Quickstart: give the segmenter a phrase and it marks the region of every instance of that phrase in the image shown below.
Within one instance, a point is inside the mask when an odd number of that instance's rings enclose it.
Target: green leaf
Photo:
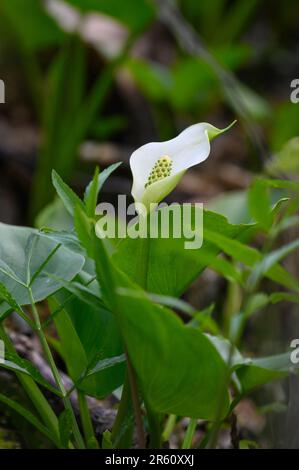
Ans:
[[[115,318],[110,312],[99,303],[95,304],[88,302],[82,297],[74,297],[65,304],[64,308],[55,317],[55,324],[58,332],[60,348],[70,376],[80,390],[89,395],[102,399],[121,385],[124,379],[124,362],[120,357],[123,352],[122,342]],[[55,299],[51,300],[52,310],[65,302],[68,294],[63,290],[55,295]]]
[[[273,216],[271,212],[271,207],[269,189],[266,184],[263,183],[263,180],[256,180],[249,189],[248,194],[248,200],[249,210],[251,215],[255,221],[259,223],[262,228],[267,231],[271,228],[273,221]]]
[[[226,236],[225,240],[234,241],[233,239],[249,234],[253,226],[243,225],[232,225],[221,215],[204,210],[203,221],[203,246],[198,249],[185,249],[186,238],[150,238],[149,258],[146,289],[150,292],[174,297],[180,296],[201,272],[208,266],[229,278],[241,283],[240,275],[233,265],[217,257],[222,247],[216,245],[215,241],[208,238],[207,234],[221,234]],[[119,243],[113,258],[115,264],[135,282],[140,282],[139,275],[140,254],[143,244],[143,239],[126,238]],[[249,247],[247,251],[246,245],[241,245],[246,251],[246,257],[252,257],[252,252]],[[235,244],[230,250],[235,254]],[[170,219],[170,234],[172,228]]]
[[[58,195],[62,201],[69,214],[73,216],[75,207],[78,205],[83,209],[84,205],[80,198],[76,195],[73,191],[62,179],[54,169],[52,172],[52,181]]]
[[[291,368],[292,369],[297,366],[290,361],[290,353],[283,354],[262,358],[250,360],[246,363],[240,366],[236,365],[236,373],[241,385],[241,395],[246,394],[258,387],[265,384],[288,376]]]
[[[87,187],[85,192],[84,199],[85,204],[86,208],[86,212],[89,217],[94,217],[97,203],[97,200],[99,192],[99,169],[100,168],[96,167],[95,173],[93,178],[91,182]]]
[[[268,161],[267,168],[270,173],[275,174],[280,173],[291,176],[299,173],[299,165],[298,161],[299,147],[299,137],[294,137],[285,143],[281,151]],[[296,108],[292,104],[292,108]],[[296,111],[297,117],[298,115],[298,111]],[[297,122],[295,126],[298,126]],[[298,130],[299,133],[299,127]]]
[[[121,364],[125,362],[126,358],[125,354],[121,354],[121,355],[105,359],[98,362],[96,364],[87,374],[87,378],[103,370],[105,370],[110,368],[117,364]]]
[[[38,370],[38,369],[33,366],[28,360],[22,359],[16,355],[6,351],[5,354],[4,362],[0,362],[0,367],[7,369],[16,373],[21,373],[30,376],[33,380],[49,390],[59,396],[61,395],[59,391],[54,387],[46,380],[44,378]]]
[[[225,380],[226,366],[210,340],[197,329],[185,325],[174,313],[167,309],[153,304],[142,291],[117,269],[108,257],[102,241],[96,238],[94,232],[90,230],[91,234],[98,277],[102,289],[105,302],[115,314],[127,348],[129,355],[145,396],[153,410],[160,412],[173,413],[179,415],[209,419],[214,419],[219,410],[219,399],[222,403],[221,416],[225,415],[228,409],[229,403],[228,391],[224,388]],[[132,290],[136,289],[141,295],[134,297],[119,294],[119,288]],[[79,215],[84,218],[84,212]]]
[[[67,448],[69,447],[69,443],[72,431],[72,415],[70,410],[66,409],[64,410],[63,410],[59,417],[59,430],[61,442],[63,448]]]
[[[94,217],[99,193],[103,186],[105,182],[109,177],[112,173],[114,171],[120,166],[122,162],[118,162],[109,166],[109,167],[99,173],[99,169],[97,168],[94,175],[93,179],[90,184],[86,188],[84,197],[84,201],[86,205],[86,212],[89,217]]]
[[[272,294],[271,293],[270,298],[271,302],[275,304],[281,301],[287,301],[295,303],[299,303],[299,295],[287,292],[276,292]]]
[[[152,302],[170,307],[178,310],[190,316],[196,313],[196,310],[190,305],[186,302],[180,299],[173,297],[155,294],[147,292],[147,296]],[[143,299],[145,293],[135,290],[123,289],[119,288],[117,293],[122,296],[135,297]]]
[[[229,191],[213,198],[208,202],[205,206],[207,210],[215,212],[222,215],[226,217],[231,224],[247,224],[251,222],[251,218],[248,210],[247,197],[247,191]]]
[[[98,295],[92,290],[79,282],[71,281],[66,281],[56,276],[52,275],[48,273],[49,277],[59,282],[64,289],[72,294],[77,298],[87,304],[96,309],[99,308],[103,308],[103,302],[99,295]]]
[[[23,315],[23,312],[21,307],[15,300],[10,293],[6,287],[3,283],[0,283],[0,300],[5,300],[11,308],[22,315]]]
[[[228,340],[221,338],[222,337],[209,336],[214,345],[216,346],[223,359],[226,363],[230,360],[231,368],[231,372],[236,374],[237,380],[237,384],[239,388],[239,395],[237,398],[237,402],[244,395],[249,393],[254,389],[270,382],[287,377],[292,369],[299,367],[299,365],[293,364],[291,361],[291,352],[267,357],[257,358],[255,359],[243,357],[238,350],[231,345]]]
[[[37,229],[43,230],[47,229],[48,230],[71,231],[73,227],[73,223],[72,218],[66,209],[63,203],[59,197],[55,197],[54,200],[44,207],[38,214],[35,220],[34,225]]]
[[[2,300],[6,302],[12,309],[14,311],[18,313],[23,319],[26,322],[32,327],[33,327],[33,323],[29,317],[23,312],[22,308],[16,301],[3,283],[0,282],[0,301]],[[5,318],[0,315],[0,320],[2,320]]]
[[[12,226],[0,223],[0,254],[1,258],[0,267],[0,281],[10,293],[13,298],[20,306],[30,304],[27,286],[29,281],[32,289],[34,298],[37,302],[43,300],[60,288],[61,284],[46,275],[45,270],[49,273],[69,281],[82,269],[85,261],[83,256],[58,243],[50,238],[34,229]],[[0,313],[6,312],[9,307],[7,302],[0,301]],[[31,248],[34,252],[34,256],[28,252],[28,240],[35,241]]]
[[[250,267],[255,269],[255,265],[260,266],[262,263],[263,256],[258,250],[243,243],[237,240],[229,238],[226,234],[224,235],[219,230],[219,234],[216,230],[211,230],[207,227],[204,231],[204,235],[205,239],[212,243],[213,243],[230,256]],[[266,262],[267,266],[267,269],[262,269],[264,275],[270,279],[287,287],[298,290],[299,288],[299,284],[296,279],[281,266],[277,263],[280,259],[278,256],[276,262],[270,263]],[[250,231],[250,224],[247,229]],[[251,277],[255,276],[252,272]]]
[[[273,179],[263,179],[263,184],[264,184],[271,188],[282,189],[287,189],[293,191],[299,191],[299,183],[298,183],[294,181],[287,180]]]
[[[52,60],[46,77],[47,87],[47,93],[42,112],[43,131],[44,137],[36,169],[31,200],[31,213],[34,217],[47,204],[52,201],[55,191],[51,184],[51,174],[53,167],[64,179],[70,179],[75,165],[78,148],[85,137],[85,130],[78,137],[78,121],[85,121],[85,113],[84,109],[86,94],[85,80],[86,68],[86,48],[77,34],[72,34]]]
[[[154,410],[178,415],[209,419],[215,418],[219,400],[223,400],[222,416],[226,412],[228,404],[227,390],[223,388],[226,367],[211,342],[197,329],[185,326],[179,318],[169,310],[154,305],[146,299],[128,298],[122,297],[118,316],[130,356],[146,397]]]
[[[225,235],[216,231],[205,228],[204,233],[204,238],[219,247],[223,251],[230,256],[248,266],[250,266],[260,259],[260,254],[257,250],[237,240],[232,239]]]
[[[53,18],[48,15],[42,3],[35,0],[2,0],[0,8],[1,12],[5,19],[13,29],[19,40],[22,47],[30,51],[36,51],[50,46],[54,46],[62,43],[66,37],[65,33],[61,30]]]
[[[105,0],[67,0],[67,2],[85,12],[95,11],[112,17],[126,25],[134,31],[142,31],[153,18],[153,8],[151,4],[145,0],[127,0],[124,2],[117,0],[109,0],[109,3]]]
[[[257,311],[258,311],[263,308],[269,303],[270,299],[268,295],[263,293],[257,293],[257,294],[250,296],[244,308],[244,312],[247,317],[251,316],[252,315]]]
[[[265,256],[257,263],[248,279],[248,286],[255,286],[263,276],[267,274],[277,263],[287,256],[293,251],[299,248],[299,239],[298,239],[272,252]]]
[[[13,410],[28,421],[31,424],[40,432],[46,436],[46,437],[57,445],[57,441],[55,436],[51,433],[49,429],[40,422],[37,417],[28,410],[18,403],[0,393],[0,402],[1,402]]]

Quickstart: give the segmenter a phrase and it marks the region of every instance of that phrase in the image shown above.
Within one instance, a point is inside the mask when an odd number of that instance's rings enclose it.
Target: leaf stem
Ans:
[[[197,419],[190,419],[185,436],[183,441],[182,448],[183,449],[190,449],[192,445],[192,442],[194,434],[196,429],[197,423]]]
[[[168,441],[174,429],[176,423],[177,417],[177,416],[173,414],[170,414],[167,419],[166,423],[162,436],[163,441],[166,442]]]
[[[74,437],[78,448],[85,448],[84,442],[80,432],[72,406],[66,390],[63,384],[55,362],[51,351],[47,341],[44,333],[42,329],[38,311],[37,310],[34,299],[31,287],[28,288],[28,289],[34,322],[35,322],[37,333],[43,349],[44,353],[49,364],[54,378],[57,385],[62,395],[65,409],[69,411],[72,419],[72,425]]]
[[[127,354],[128,377],[131,389],[131,395],[135,418],[137,433],[138,441],[138,445],[141,449],[146,447],[146,441],[143,426],[142,414],[140,405],[137,382],[136,379],[135,372],[131,363],[129,356]]]
[[[16,375],[26,393],[33,404],[46,425],[53,435],[57,447],[60,447],[60,437],[59,433],[58,420],[54,412],[37,385],[32,378],[28,376],[21,373],[16,372]],[[9,352],[16,354],[14,346],[6,332],[2,324],[0,322],[0,337],[4,340],[5,346]]]
[[[84,433],[85,440],[88,448],[94,449],[98,449],[99,445],[95,435],[92,423],[88,406],[85,394],[79,390],[77,392],[79,408],[80,412],[81,420]]]
[[[148,214],[147,216],[140,216],[140,224],[146,223],[147,236],[140,239],[139,258],[138,256],[139,262],[137,267],[136,278],[140,286],[145,290],[147,290],[148,278],[148,274],[150,254],[150,215]],[[150,438],[150,448],[161,448],[161,423],[160,416],[152,410],[147,400],[144,398],[145,405],[147,413],[149,430]]]
[[[128,417],[130,414],[132,407],[132,400],[131,396],[130,385],[127,371],[122,391],[121,399],[119,404],[116,418],[112,429],[111,438],[114,448],[125,448],[130,447],[132,436],[133,430],[133,426],[128,423]]]

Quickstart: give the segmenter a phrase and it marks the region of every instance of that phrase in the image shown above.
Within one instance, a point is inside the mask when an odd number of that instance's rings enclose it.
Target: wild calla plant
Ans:
[[[285,376],[297,365],[290,363],[290,352],[266,358],[248,359],[238,351],[248,320],[265,306],[284,300],[299,302],[299,282],[279,263],[299,246],[299,241],[295,240],[278,249],[271,248],[278,235],[290,225],[298,223],[293,202],[299,191],[299,183],[282,180],[260,179],[249,188],[248,206],[253,219],[250,224],[231,225],[225,217],[215,212],[204,211],[204,244],[199,250],[184,250],[184,239],[124,239],[108,251],[105,242],[95,234],[97,198],[103,184],[117,164],[100,174],[97,169],[82,201],[54,171],[53,184],[66,209],[74,220],[74,230],[68,233],[45,229],[40,231],[0,224],[0,338],[5,344],[5,356],[0,366],[15,374],[34,407],[35,412],[0,392],[0,403],[21,415],[56,447],[65,448],[132,447],[135,424],[139,447],[145,447],[148,433],[150,447],[162,447],[163,440],[168,440],[178,420],[184,417],[191,418],[182,447],[191,447],[198,419],[207,420],[206,433],[200,447],[216,446],[218,432],[224,422],[228,421],[237,403],[256,387]],[[189,128],[170,142],[149,144],[132,154],[133,190],[135,200],[150,208],[150,203],[156,204],[171,191],[186,169],[208,157],[212,137],[222,132],[208,124],[198,124]],[[199,312],[179,298],[207,266],[215,271],[229,284],[225,324],[212,316],[213,305]],[[38,337],[54,377],[54,385],[44,378],[35,366],[18,355],[6,329],[6,320],[13,312],[18,313]],[[104,399],[122,385],[122,393],[114,425],[101,436],[95,434],[85,395]],[[66,389],[44,329],[53,321],[59,338],[50,342],[63,360],[73,384]],[[59,415],[45,396],[43,389],[55,394],[61,402],[65,410]],[[268,294],[263,291],[262,280],[266,277],[286,290]],[[255,233],[266,235],[265,245],[261,250],[249,245]],[[78,393],[80,420],[76,417],[69,396],[74,389]],[[43,322],[39,312],[39,301],[47,301],[50,316]],[[277,188],[285,193],[272,207],[268,193]]]

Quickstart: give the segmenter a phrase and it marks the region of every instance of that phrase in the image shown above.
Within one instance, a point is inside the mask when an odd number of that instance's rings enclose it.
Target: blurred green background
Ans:
[[[130,193],[129,157],[132,150],[146,142],[171,138],[183,128],[195,122],[208,121],[220,128],[235,119],[239,121],[232,131],[214,144],[211,160],[185,178],[173,198],[207,200],[223,192],[241,190],[248,185],[253,172],[259,172],[273,161],[287,142],[299,133],[299,106],[290,102],[290,83],[297,75],[299,63],[299,9],[297,0],[278,1],[262,0],[182,0],[175,2],[171,0],[0,0],[0,78],[5,81],[6,103],[0,106],[0,220],[12,223],[32,223],[43,208],[53,201],[53,191],[50,181],[51,168],[55,169],[80,192],[96,164],[103,168],[108,164],[121,159],[124,163],[108,190],[111,197],[118,192]],[[297,144],[293,140],[292,150],[298,161]],[[50,214],[59,213],[57,207],[49,206]],[[299,166],[284,161],[283,165]]]

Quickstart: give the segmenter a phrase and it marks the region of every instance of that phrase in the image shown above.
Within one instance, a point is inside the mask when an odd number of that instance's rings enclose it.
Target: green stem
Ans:
[[[166,422],[166,424],[163,432],[162,437],[163,442],[167,442],[169,439],[174,429],[176,423],[177,417],[176,415],[172,414],[170,414]]]
[[[130,447],[132,439],[133,429],[132,424],[128,418],[132,413],[132,402],[130,386],[128,375],[127,372],[125,379],[122,392],[121,399],[119,404],[116,418],[113,427],[112,431],[111,436],[112,443],[114,448],[119,448],[121,449]]]
[[[94,449],[98,449],[99,445],[95,435],[92,423],[88,406],[85,394],[81,391],[78,390],[77,393],[81,420],[84,433],[85,440],[88,448]]]
[[[43,421],[48,428],[52,433],[55,444],[60,448],[60,440],[58,420],[54,412],[37,385],[32,378],[24,374],[16,372],[16,375],[24,390],[38,412]],[[11,354],[16,354],[14,346],[9,337],[5,331],[3,326],[4,325],[0,324],[0,336],[4,340],[5,346]]]
[[[182,449],[190,449],[192,445],[192,442],[194,434],[196,429],[197,423],[197,419],[190,419],[186,433],[184,439],[182,446]]]
[[[131,395],[135,418],[137,432],[138,442],[138,446],[142,449],[146,447],[146,441],[143,426],[142,414],[140,405],[138,389],[135,373],[129,357],[127,354],[128,377],[131,389]]]
[[[152,410],[152,409],[147,401],[145,401],[145,405],[147,413],[148,423],[150,433],[150,437],[149,448],[154,449],[160,449],[161,447],[161,438],[162,434],[161,423],[161,416]]]
[[[28,288],[28,289],[32,310],[33,317],[35,324],[38,336],[42,346],[44,353],[49,364],[54,378],[57,386],[61,392],[64,405],[65,409],[68,410],[72,419],[72,425],[74,437],[78,448],[85,448],[84,442],[80,432],[72,406],[66,390],[63,384],[58,370],[51,351],[46,339],[45,335],[42,329],[40,320],[38,312],[35,303],[31,287]]]
[[[147,237],[140,239],[140,243],[139,254],[138,258],[140,261],[137,268],[136,277],[140,286],[145,290],[147,290],[148,276],[149,263],[150,255],[150,216],[148,215],[145,221],[147,229]],[[149,430],[150,438],[150,448],[161,448],[161,436],[162,432],[161,425],[161,417],[156,413],[152,409],[147,401],[145,399],[145,405],[147,413]]]

